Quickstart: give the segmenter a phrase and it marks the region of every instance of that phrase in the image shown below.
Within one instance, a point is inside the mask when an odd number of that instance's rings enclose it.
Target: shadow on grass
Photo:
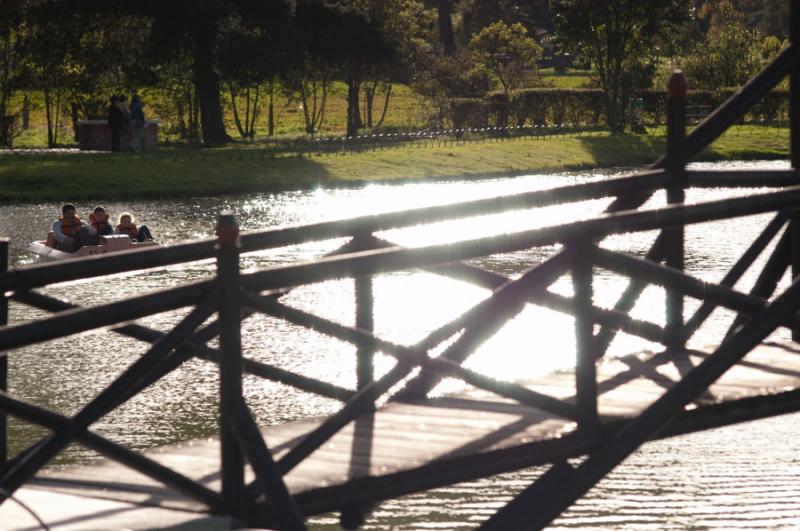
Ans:
[[[76,200],[99,199],[134,199],[220,195],[277,191],[312,187],[330,182],[331,176],[325,165],[302,157],[280,157],[272,158],[207,156],[171,158],[141,158],[108,156],[89,159],[78,157],[62,157],[57,160],[39,161],[28,160],[17,164],[7,164],[0,166],[0,202],[53,200],[68,196]]]
[[[666,146],[664,137],[658,136],[620,134],[601,137],[581,137],[580,140],[582,144],[592,156],[598,166],[606,167],[615,166],[635,166],[652,163],[663,154]]]

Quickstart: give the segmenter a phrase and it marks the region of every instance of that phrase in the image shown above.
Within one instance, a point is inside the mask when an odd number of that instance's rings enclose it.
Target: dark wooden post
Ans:
[[[217,239],[217,271],[221,301],[219,313],[220,334],[219,339],[221,353],[220,366],[220,434],[222,493],[229,511],[233,516],[244,517],[245,500],[244,487],[244,456],[231,424],[237,404],[242,398],[242,383],[243,363],[241,351],[241,308],[239,256],[239,229],[232,212],[226,211],[218,217],[216,229]]]
[[[575,253],[572,269],[572,277],[575,307],[576,365],[576,395],[579,419],[579,428],[591,429],[598,426],[596,366],[597,354],[594,347],[593,295],[591,244],[581,243],[578,248],[581,252]]]
[[[0,465],[6,465],[8,458],[8,435],[7,416],[4,414],[0,414]],[[9,262],[9,238],[0,238],[0,272],[8,270]],[[0,358],[0,390],[4,391],[8,390],[8,357],[3,354]],[[0,293],[0,326],[5,326],[8,322],[8,300],[4,293]]]
[[[667,135],[667,145],[666,170],[671,173],[670,185],[667,189],[667,200],[669,204],[676,204],[685,202],[686,171],[686,96],[688,88],[688,82],[682,71],[676,70],[670,77],[668,84]],[[682,294],[668,289],[666,299],[666,325],[670,348],[682,348],[680,329],[683,323],[684,300]],[[666,265],[678,270],[684,270],[684,226],[664,228],[665,238],[665,257]]]
[[[371,276],[360,276],[355,278],[356,320],[356,328],[372,332],[374,328],[374,306],[373,281]],[[374,382],[374,349],[367,347],[358,347],[357,352],[357,388],[361,389]],[[361,248],[368,236],[357,235],[353,238],[357,248]]]
[[[800,70],[795,66],[790,75],[790,94],[789,103],[790,125],[790,154],[792,167],[796,177],[800,177]],[[790,221],[792,278],[796,279],[800,274],[800,215],[794,214]],[[794,48],[800,47],[800,0],[790,0],[790,45]],[[794,341],[800,341],[800,330],[794,329],[792,335]]]

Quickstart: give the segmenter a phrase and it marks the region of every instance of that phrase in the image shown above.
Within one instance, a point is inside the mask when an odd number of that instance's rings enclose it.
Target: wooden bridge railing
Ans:
[[[445,377],[456,377],[471,385],[578,422],[579,430],[598,431],[596,360],[604,355],[618,330],[673,348],[682,348],[715,307],[729,308],[739,314],[722,346],[642,414],[611,435],[577,470],[564,459],[485,524],[486,529],[503,529],[523,512],[534,527],[545,524],[666,423],[714,380],[775,329],[782,326],[800,330],[800,285],[796,283],[772,302],[767,301],[789,265],[797,262],[795,218],[800,202],[795,170],[754,172],[686,170],[686,161],[703,149],[751,103],[797,67],[800,47],[794,44],[739,93],[685,136],[685,79],[675,75],[670,81],[668,154],[650,170],[618,178],[482,200],[239,235],[235,220],[229,212],[219,216],[216,239],[139,252],[89,258],[83,261],[21,267],[0,272],[0,326],[6,322],[8,300],[53,312],[48,318],[0,327],[1,361],[15,349],[102,327],[152,344],[144,354],[74,416],[67,417],[21,401],[5,391],[5,365],[0,365],[0,411],[51,429],[53,433],[22,451],[0,467],[0,488],[10,496],[67,445],[76,440],[207,505],[210,511],[232,514],[247,522],[270,522],[286,529],[304,529],[303,518],[313,511],[342,509],[341,500],[327,507],[303,505],[290,495],[282,478],[331,437],[403,382],[390,400],[422,400]],[[89,430],[92,424],[194,356],[220,364],[221,492],[217,492]],[[529,303],[574,315],[577,350],[575,396],[567,401],[482,375],[463,366],[469,355]],[[373,330],[373,276],[407,269],[424,269],[491,289],[491,295],[411,346],[380,338]],[[240,321],[259,312],[353,343],[357,349],[356,389],[352,390],[242,357]],[[375,236],[382,231],[425,223],[602,198],[613,198],[604,216],[512,233],[406,249]],[[343,402],[341,407],[276,462],[242,396],[243,371]],[[216,258],[216,277],[86,309],[37,291],[41,287],[70,280],[200,260]],[[718,285],[702,282],[684,273],[684,226],[765,213],[776,215]],[[355,279],[356,317],[352,327],[285,305],[280,298],[297,286],[344,278]],[[344,237],[352,239],[335,253],[312,262],[278,266],[251,273],[240,273],[240,253]],[[554,255],[513,279],[463,263],[467,259],[555,245],[561,246]],[[594,305],[592,278],[597,267],[631,278],[628,287],[612,310]],[[666,326],[633,318],[628,314],[644,287],[654,284],[666,288]],[[602,248],[600,242],[609,235],[653,230],[661,232],[643,260]],[[694,187],[773,187],[777,190],[686,206],[684,189]],[[129,322],[145,316],[185,308],[190,309],[177,326],[165,333]],[[750,294],[731,288],[783,230],[782,234]],[[398,360],[386,374],[375,375],[372,358],[378,350]],[[570,274],[574,292],[570,298],[547,290],[558,278]],[[656,191],[665,190],[668,205],[659,209],[635,210]],[[694,297],[704,301],[694,314],[684,322],[684,297]],[[413,481],[393,486],[396,495],[414,491]],[[245,461],[255,470],[255,482],[244,484]],[[792,133],[793,164],[800,153],[800,137]],[[0,242],[0,264],[7,265],[7,243]],[[450,340],[440,355],[432,358],[430,351]],[[4,451],[5,425],[1,423],[0,451]],[[219,335],[218,349],[207,343]]]
[[[216,250],[218,267],[217,278],[90,308],[78,308],[30,289],[30,285],[46,286],[51,275],[60,280],[73,277],[81,266],[95,272],[98,262],[116,263],[118,256],[92,258],[81,264],[38,266],[14,269],[3,276],[5,294],[12,300],[56,312],[51,318],[0,328],[0,348],[4,351],[189,305],[195,308],[168,334],[127,323],[111,331],[154,343],[150,350],[73,418],[67,418],[4,395],[0,396],[1,410],[53,429],[55,433],[9,461],[2,472],[2,488],[12,493],[69,442],[76,439],[209,505],[210,509],[243,515],[264,492],[286,509],[282,524],[288,528],[302,526],[301,512],[292,502],[280,478],[360,413],[368,410],[418,365],[424,370],[406,383],[396,399],[421,398],[445,375],[563,417],[577,420],[584,429],[595,429],[597,421],[594,362],[602,353],[592,328],[599,323],[608,334],[620,330],[674,347],[676,339],[669,326],[680,328],[682,323],[668,323],[667,328],[630,318],[625,311],[597,308],[592,302],[592,267],[599,266],[632,277],[640,285],[654,283],[668,287],[668,297],[695,296],[705,300],[697,316],[719,305],[748,315],[763,311],[766,302],[760,296],[740,294],[729,287],[783,227],[790,214],[779,213],[719,286],[705,284],[669,267],[598,248],[595,242],[610,234],[680,227],[685,225],[796,208],[800,203],[800,187],[785,187],[777,191],[692,205],[674,204],[655,210],[619,212],[596,218],[498,236],[411,249],[401,248],[374,237],[359,234],[339,252],[314,262],[274,267],[254,273],[240,274],[238,235],[231,215],[220,217]],[[90,425],[194,354],[221,363],[221,419],[236,419],[222,422],[223,490],[221,495],[88,431]],[[491,296],[412,346],[399,345],[375,336],[367,325],[348,327],[282,304],[278,299],[291,287],[338,278],[363,278],[408,268],[424,268],[493,289]],[[559,400],[510,383],[497,381],[462,367],[463,361],[492,333],[520,311],[528,302],[576,314],[577,362],[576,403]],[[355,344],[361,353],[383,352],[399,359],[389,372],[373,381],[363,366],[359,369],[358,390],[352,391],[241,358],[239,320],[253,312],[263,312]],[[241,396],[241,369],[312,392],[344,400],[346,404],[281,459],[274,463]],[[464,259],[561,243],[564,247],[556,255],[514,280],[458,262]],[[558,277],[571,271],[575,288],[572,299],[546,290]],[[278,230],[247,235],[264,241],[307,240]],[[257,470],[257,480],[245,490],[242,472],[245,457]],[[597,183],[565,189],[577,197],[596,196]],[[429,357],[428,351],[460,332],[460,336],[438,358]],[[647,173],[649,180],[633,192],[652,188],[652,181],[663,182],[664,170]],[[628,188],[640,175],[612,180],[609,189]],[[668,237],[664,230],[651,251],[651,258],[663,253]],[[800,326],[790,312],[775,325]],[[363,316],[372,298],[361,294],[358,313]],[[558,197],[550,192],[525,194],[527,200]],[[216,333],[220,335],[220,350],[205,345]],[[783,177],[770,171],[764,181],[772,184]],[[217,311],[219,319],[197,329]],[[446,217],[447,208],[440,208],[435,216]],[[152,264],[166,258],[142,258]],[[681,342],[692,335],[685,330]],[[783,253],[779,245],[773,255]]]

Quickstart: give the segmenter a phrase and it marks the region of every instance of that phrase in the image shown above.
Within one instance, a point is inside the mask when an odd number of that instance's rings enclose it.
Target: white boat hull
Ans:
[[[156,241],[137,242],[133,241],[126,235],[110,235],[101,237],[101,244],[97,245],[83,246],[73,253],[67,253],[46,245],[46,241],[33,241],[29,246],[29,251],[42,259],[49,260],[75,259],[106,254],[126,251],[139,250],[159,245]]]

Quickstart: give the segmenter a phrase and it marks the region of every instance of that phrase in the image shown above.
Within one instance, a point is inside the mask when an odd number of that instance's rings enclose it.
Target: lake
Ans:
[[[553,528],[608,529],[670,529],[795,528],[800,526],[800,441],[800,415],[789,415],[651,443],[638,451],[553,524]],[[322,189],[241,196],[103,204],[114,216],[129,209],[165,244],[212,236],[216,214],[225,207],[236,211],[242,230],[267,229],[522,192],[621,175],[621,169],[479,180],[371,185],[355,189]],[[68,415],[94,396],[146,349],[140,342],[99,332],[89,332],[61,340],[13,352],[9,361],[12,394]],[[131,448],[143,449],[216,433],[217,367],[194,359],[95,425],[93,429]],[[364,529],[473,529],[541,473],[541,469],[528,469],[386,502],[376,508]],[[375,329],[384,338],[409,345],[487,295],[487,291],[426,273],[400,272],[375,278]],[[477,351],[467,366],[497,378],[514,379],[530,377],[574,364],[573,320],[531,305]],[[342,385],[354,386],[355,348],[268,317],[246,320],[243,331],[246,356]],[[487,216],[383,233],[379,236],[406,245],[424,245],[548,225],[600,214],[608,201],[588,201],[575,205]],[[44,292],[83,305],[112,301],[211,276],[215,266],[209,261],[50,286]],[[705,280],[719,280],[771,217],[754,216],[740,220],[691,226],[687,230],[686,271]],[[247,400],[263,426],[332,413],[339,404],[248,376],[243,384]],[[61,205],[49,204],[4,205],[0,210],[0,235],[10,237],[12,266],[33,263],[27,244],[44,236]],[[283,299],[286,303],[350,325],[355,318],[353,281],[337,281],[299,288]],[[256,268],[314,258],[337,248],[344,240],[248,254],[242,259],[244,268]],[[473,263],[514,278],[555,251],[555,247],[486,258]],[[626,284],[620,277],[597,270],[594,285],[596,301],[600,306],[610,306]],[[663,324],[663,290],[648,287],[632,314]],[[654,239],[654,232],[608,238],[603,246],[643,254]],[[718,310],[694,340],[697,345],[716,342],[726,330],[732,314]],[[44,432],[25,423],[12,423],[12,449],[21,450]],[[611,356],[656,346],[622,334],[612,343]],[[186,312],[171,312],[142,320],[143,324],[165,330]],[[92,452],[73,445],[58,459],[57,465],[95,458]],[[699,164],[703,167],[787,168],[785,162]],[[697,190],[688,192],[688,203],[730,196],[726,190]],[[43,314],[12,303],[10,320],[17,323]],[[338,529],[336,516],[320,516],[308,522],[311,529]],[[765,255],[736,287],[748,290]],[[572,282],[564,276],[551,288],[569,295]],[[435,392],[443,393],[460,388],[461,383],[447,380]],[[387,371],[393,360],[378,356],[377,371]],[[664,205],[664,194],[656,194],[646,207]],[[95,204],[81,203],[77,209],[86,218]],[[699,305],[688,300],[687,316]]]

